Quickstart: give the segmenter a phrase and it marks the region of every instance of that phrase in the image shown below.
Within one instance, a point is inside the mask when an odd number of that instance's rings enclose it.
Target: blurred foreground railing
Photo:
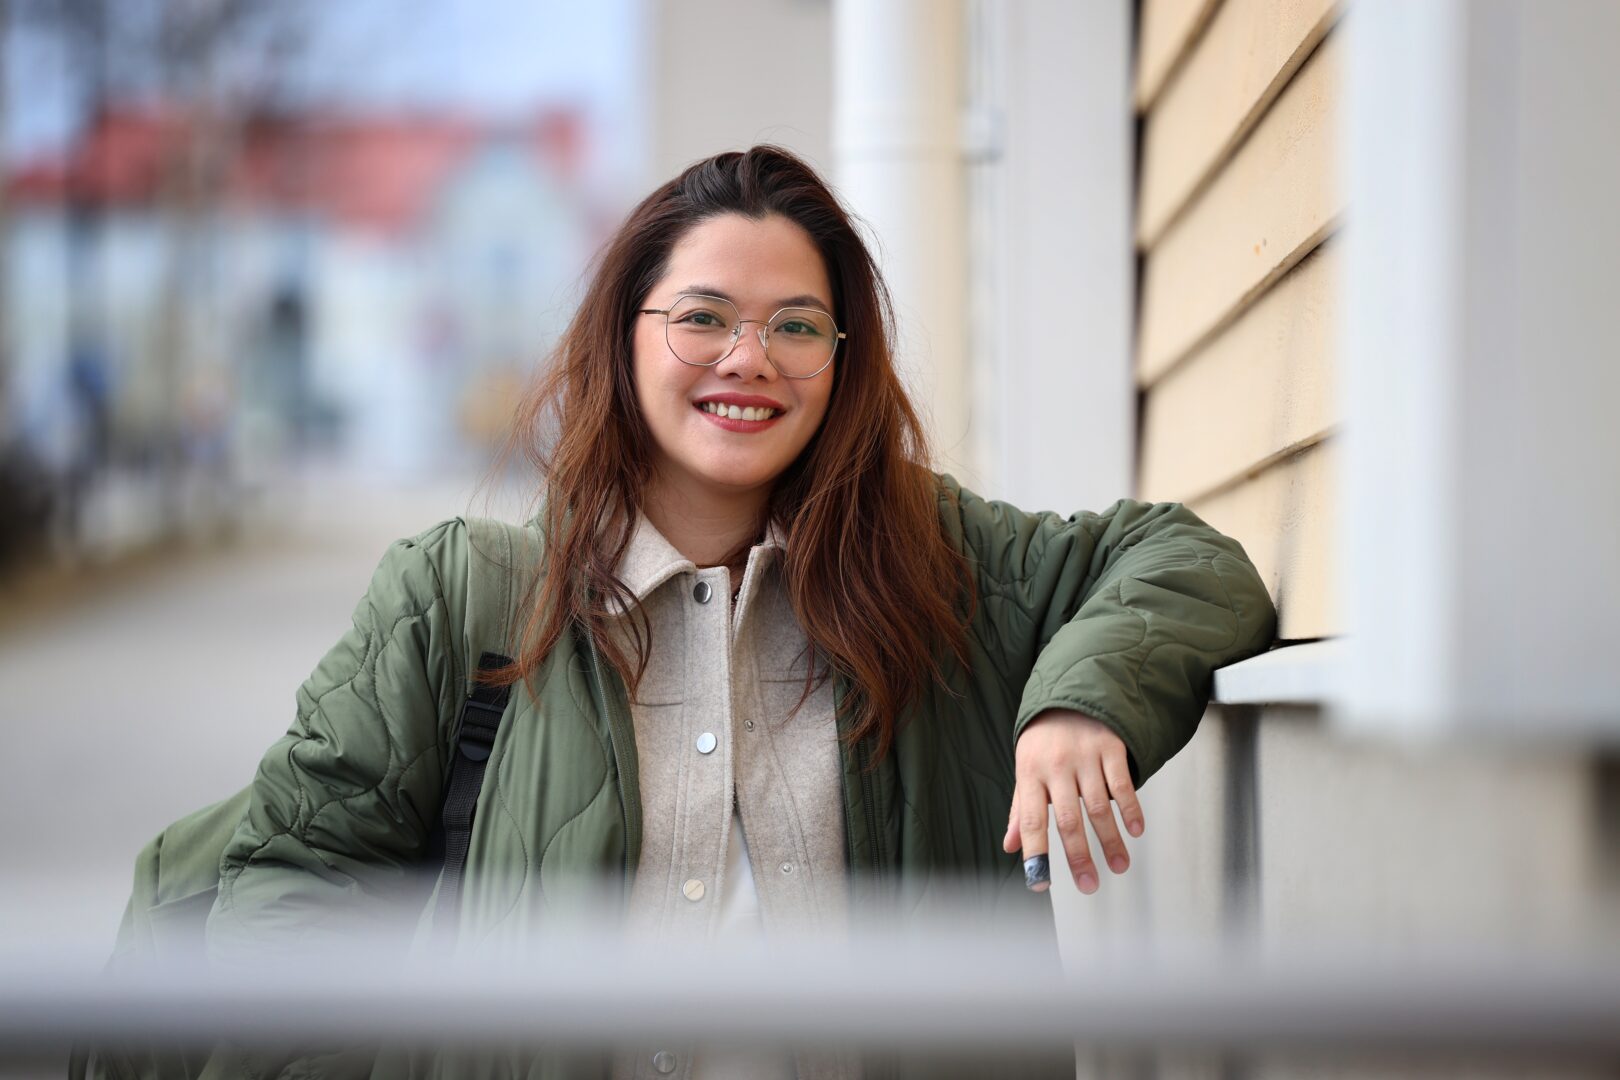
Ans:
[[[0,959],[0,1052],[33,1053],[74,1039],[283,1040],[312,1038],[399,1039],[464,1044],[485,1040],[602,1043],[630,1038],[838,1040],[856,1044],[986,1047],[1053,1039],[1117,1048],[1524,1051],[1620,1057],[1620,967],[1614,950],[1586,955],[1458,952],[1418,959],[1380,959],[1342,949],[1298,948],[1268,956],[1232,948],[1110,947],[1106,957],[1069,959],[1070,973],[1060,972],[1048,944],[954,931],[864,939],[845,945],[808,941],[754,947],[639,947],[612,936],[580,937],[490,958],[385,960],[357,948],[270,962],[233,974],[190,960],[108,975],[59,951],[13,952]]]

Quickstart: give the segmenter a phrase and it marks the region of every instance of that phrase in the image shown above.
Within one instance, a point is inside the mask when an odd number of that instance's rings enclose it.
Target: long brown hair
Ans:
[[[525,456],[543,477],[542,512],[545,569],[527,602],[519,656],[498,682],[526,679],[573,626],[582,627],[634,693],[653,646],[641,605],[615,574],[652,472],[653,439],[637,405],[631,360],[635,313],[664,274],[672,248],[687,231],[718,214],[781,215],[804,229],[820,252],[832,284],[834,316],[848,335],[836,364],[830,402],[821,427],[797,459],[777,478],[765,512],[785,533],[784,578],[793,611],[816,652],[854,686],[852,740],[877,733],[879,758],[890,748],[897,716],[932,681],[940,679],[942,656],[966,657],[965,623],[973,604],[965,560],[947,543],[938,521],[940,488],[930,470],[926,435],[893,367],[892,304],[879,270],[837,198],[809,165],[783,148],[765,145],[700,160],[640,202],[599,255],[585,298],[533,389],[520,404],[503,461]],[[632,651],[611,631],[613,602],[635,613]],[[806,695],[817,664],[807,664]]]

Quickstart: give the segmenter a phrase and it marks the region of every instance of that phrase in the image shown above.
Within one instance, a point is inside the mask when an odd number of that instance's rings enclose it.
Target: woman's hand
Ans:
[[[1103,723],[1073,710],[1047,709],[1026,724],[1016,746],[1016,785],[1003,849],[1012,854],[1022,848],[1025,859],[1048,852],[1048,804],[1055,813],[1070,870],[1081,893],[1091,894],[1099,888],[1099,877],[1091,857],[1082,816],[1082,807],[1101,843],[1108,864],[1116,875],[1129,867],[1129,857],[1115,821],[1112,802],[1117,802],[1127,830],[1134,838],[1144,832],[1143,816],[1131,781],[1124,742]]]

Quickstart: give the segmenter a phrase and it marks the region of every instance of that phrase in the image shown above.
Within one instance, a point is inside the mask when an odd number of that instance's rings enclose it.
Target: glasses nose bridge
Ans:
[[[727,352],[728,358],[735,350],[737,345],[741,340],[744,324],[753,323],[759,324],[759,328],[755,332],[755,336],[759,340],[763,358],[774,367],[774,362],[769,357],[769,344],[770,330],[768,320],[743,319],[739,318],[733,327],[731,333],[732,343]]]

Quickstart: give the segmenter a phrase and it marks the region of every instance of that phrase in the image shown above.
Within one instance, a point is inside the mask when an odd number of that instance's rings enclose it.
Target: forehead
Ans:
[[[653,292],[661,303],[684,291],[719,292],[742,306],[772,307],[792,298],[813,297],[831,311],[832,291],[825,263],[810,236],[799,225],[777,214],[755,219],[735,214],[724,214],[708,219],[687,231],[673,246],[665,274]]]

